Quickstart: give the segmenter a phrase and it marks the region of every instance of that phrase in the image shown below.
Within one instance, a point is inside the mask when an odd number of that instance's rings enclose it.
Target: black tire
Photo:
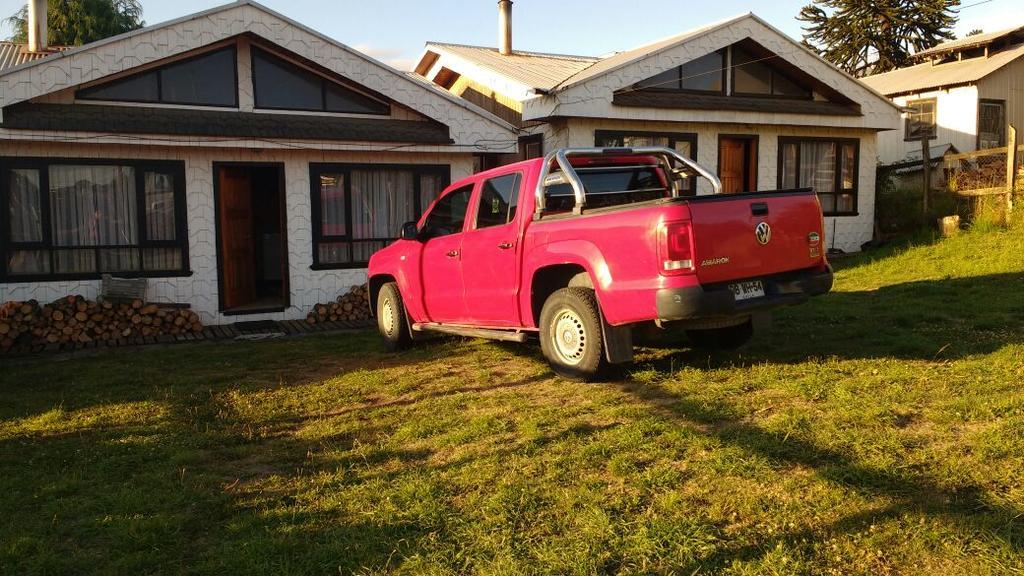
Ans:
[[[691,330],[686,331],[687,336],[694,348],[706,350],[720,350],[725,351],[738,349],[750,341],[753,335],[753,322],[749,320],[741,324],[723,328]]]
[[[411,333],[402,299],[396,283],[392,282],[383,285],[378,294],[376,306],[376,314],[378,329],[386,349],[391,352],[398,351],[409,347],[412,342]]]
[[[540,317],[540,339],[542,352],[556,373],[569,378],[587,381],[597,378],[605,366],[602,326],[598,303],[592,289],[576,287],[558,289],[544,303]]]

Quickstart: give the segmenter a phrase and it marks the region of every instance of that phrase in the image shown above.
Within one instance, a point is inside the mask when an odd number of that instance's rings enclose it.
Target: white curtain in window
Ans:
[[[396,238],[402,223],[415,219],[414,190],[414,175],[411,171],[393,170],[376,170],[372,171],[354,170],[351,174],[352,239],[384,238]]]
[[[144,196],[146,204],[147,239],[153,241],[172,241],[176,239],[176,229],[174,187],[173,175],[159,172],[144,172]]]
[[[429,203],[436,199],[439,194],[443,191],[444,185],[444,180],[440,175],[430,174],[420,175],[420,191],[421,207],[425,210]]]
[[[32,169],[16,169],[10,171],[10,196],[9,200],[10,226],[10,242],[42,242],[42,217],[39,184],[39,171]]]
[[[817,142],[810,141],[801,143],[800,172],[800,186],[811,187],[818,193],[823,211],[827,213],[835,211],[835,198],[836,144],[832,142]]]
[[[325,236],[346,236],[346,225],[344,183],[344,173],[325,173],[320,176],[321,186],[321,234]]]
[[[49,167],[50,205],[53,246],[58,247],[119,246],[137,244],[138,240],[134,168],[118,166],[54,165]],[[113,271],[138,269],[137,252],[129,250],[108,250],[101,253],[99,267],[94,252],[78,250],[56,250],[55,255],[56,272],[94,272],[99,269]]]

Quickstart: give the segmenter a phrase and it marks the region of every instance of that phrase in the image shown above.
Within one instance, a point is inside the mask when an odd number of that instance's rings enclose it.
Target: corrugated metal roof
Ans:
[[[427,51],[444,51],[490,69],[511,79],[533,88],[544,90],[549,90],[568,77],[590,66],[600,59],[593,57],[520,51],[516,50],[510,55],[502,55],[496,48],[435,42],[427,42]]]
[[[905,93],[916,92],[948,86],[965,84],[978,81],[1020,57],[1024,56],[1024,44],[992,54],[988,58],[980,57],[938,64],[924,63],[860,79],[864,84],[877,91],[888,96]]]
[[[934,47],[917,53],[914,57],[924,57],[950,51],[961,50],[988,45],[1002,38],[1024,30],[1024,26],[1016,27],[988,33],[979,34],[945,42]]]
[[[54,53],[60,52],[67,49],[67,47],[61,46],[51,47],[45,52],[29,52],[27,44],[7,41],[0,41],[0,70],[14,67],[24,63],[44,58]]]

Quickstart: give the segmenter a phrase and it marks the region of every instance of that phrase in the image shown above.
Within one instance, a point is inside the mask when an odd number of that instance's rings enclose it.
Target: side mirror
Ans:
[[[416,222],[407,222],[402,225],[400,234],[400,238],[404,240],[408,240],[419,241],[419,233]]]

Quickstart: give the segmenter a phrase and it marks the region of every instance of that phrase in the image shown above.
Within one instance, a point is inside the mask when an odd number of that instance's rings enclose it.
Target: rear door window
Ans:
[[[476,219],[476,228],[479,229],[507,224],[515,218],[522,177],[520,173],[513,173],[486,180],[482,185]]]
[[[472,184],[454,190],[443,197],[435,204],[425,220],[421,233],[425,239],[433,238],[462,232],[473,188]]]
[[[575,169],[584,186],[587,208],[595,208],[623,205],[669,197],[670,193],[657,166],[637,165],[633,166],[583,167]],[[545,211],[556,212],[572,210],[575,204],[574,192],[570,184],[559,184],[545,188]]]

